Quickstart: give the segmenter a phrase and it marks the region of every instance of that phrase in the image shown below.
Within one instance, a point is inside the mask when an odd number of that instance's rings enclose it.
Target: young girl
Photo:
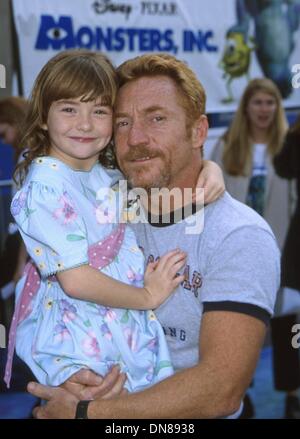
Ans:
[[[112,196],[112,189],[122,175],[104,169],[99,163],[99,155],[110,142],[112,134],[112,108],[117,91],[114,68],[104,55],[85,51],[66,51],[56,56],[47,63],[38,76],[32,94],[24,142],[28,147],[28,154],[19,171],[26,174],[25,182],[14,198],[11,209],[32,260],[17,287],[17,303],[10,334],[9,355],[5,379],[9,386],[12,355],[16,336],[16,352],[28,365],[41,383],[58,386],[79,370],[87,367],[104,376],[117,363],[127,375],[126,388],[130,391],[141,390],[173,373],[163,331],[152,311],[144,312],[160,305],[185,278],[177,273],[185,264],[185,255],[178,250],[168,253],[158,262],[147,266],[143,283],[144,259],[131,230],[119,221],[122,213],[118,211],[116,200],[121,195],[115,190],[116,197]]]

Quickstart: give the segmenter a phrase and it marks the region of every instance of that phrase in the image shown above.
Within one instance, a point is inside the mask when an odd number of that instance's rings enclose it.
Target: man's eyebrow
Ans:
[[[149,107],[148,107],[144,109],[144,111],[146,114],[151,113],[157,111],[167,110],[162,106],[158,105],[154,105]]]
[[[156,111],[163,111],[167,110],[163,107],[158,105],[152,105],[154,106],[147,107],[141,111],[144,112],[142,113],[148,114],[152,113]],[[123,112],[115,112],[115,118],[129,117],[129,113]]]
[[[128,113],[120,112],[115,112],[114,115],[115,119],[116,118],[128,117],[129,115]]]

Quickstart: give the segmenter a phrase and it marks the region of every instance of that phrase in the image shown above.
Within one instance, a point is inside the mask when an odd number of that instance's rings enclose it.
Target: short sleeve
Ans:
[[[271,233],[256,226],[244,226],[228,234],[213,252],[211,257],[207,262],[206,269],[203,279],[201,298],[201,302],[216,302],[229,301],[245,303],[255,305],[264,309],[272,316],[273,313],[275,301],[280,281],[280,253],[275,240]]]
[[[87,263],[88,261],[88,247],[87,234],[85,224],[76,205],[66,190],[45,185],[39,182],[31,182],[28,187],[20,190],[14,197],[11,207],[11,211],[17,223],[28,252],[40,271],[42,276],[46,277],[52,274]]]

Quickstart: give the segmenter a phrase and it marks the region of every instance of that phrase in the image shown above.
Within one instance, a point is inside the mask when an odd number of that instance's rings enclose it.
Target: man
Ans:
[[[217,201],[206,207],[204,213],[204,228],[202,232],[190,233],[191,219],[196,221],[202,210],[175,224],[169,223],[138,224],[134,226],[140,244],[149,260],[154,260],[171,248],[178,246],[187,253],[186,279],[181,286],[156,312],[164,328],[176,374],[143,392],[128,394],[121,390],[125,378],[115,370],[100,386],[108,391],[104,397],[78,404],[79,399],[86,398],[84,384],[98,384],[95,378],[77,376],[67,384],[77,397],[65,390],[30,384],[28,388],[30,392],[50,402],[35,410],[35,416],[39,418],[75,417],[76,407],[78,417],[99,418],[200,418],[237,417],[240,412],[241,402],[254,372],[266,331],[266,323],[272,313],[279,280],[279,254],[273,234],[263,220],[250,209],[234,200],[227,193]],[[133,186],[146,189],[149,194],[151,188],[182,189],[195,187],[202,164],[200,151],[207,135],[208,125],[205,114],[205,93],[195,75],[184,63],[169,55],[146,55],[126,62],[118,69],[120,88],[115,109],[115,137],[116,153],[120,167]],[[148,206],[150,213],[157,209],[157,204],[151,197]],[[171,207],[175,211],[182,207],[176,199]],[[160,206],[159,213],[165,214],[165,206]]]

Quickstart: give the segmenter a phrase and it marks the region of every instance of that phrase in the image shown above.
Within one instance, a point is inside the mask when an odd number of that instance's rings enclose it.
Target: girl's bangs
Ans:
[[[46,100],[51,103],[58,100],[77,98],[81,97],[83,102],[93,101],[100,97],[101,97],[101,103],[104,105],[112,106],[115,98],[116,92],[114,84],[104,72],[98,72],[95,66],[90,64],[81,68],[81,65],[67,66],[55,75],[52,81],[50,81],[48,92],[45,96]]]

